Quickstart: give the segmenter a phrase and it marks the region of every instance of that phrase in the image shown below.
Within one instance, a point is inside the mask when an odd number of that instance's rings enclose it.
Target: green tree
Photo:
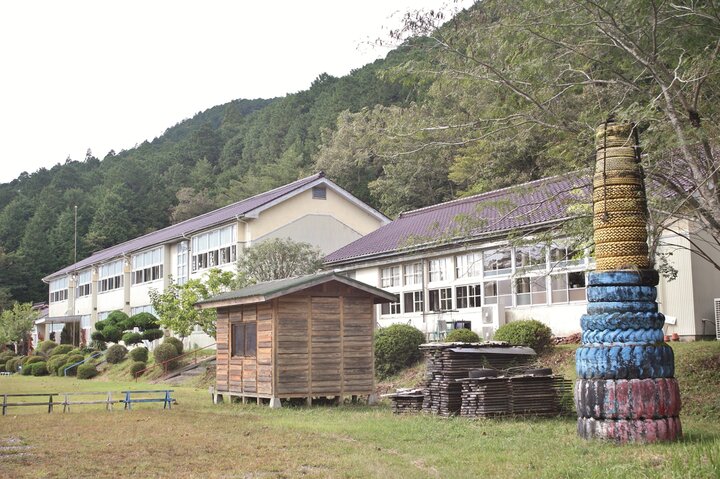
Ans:
[[[32,309],[32,303],[15,303],[11,309],[7,309],[0,314],[0,344],[12,343],[14,345],[16,354],[18,351],[19,345],[26,340],[34,325],[34,321],[39,318],[39,313]]]
[[[290,239],[281,239],[277,238],[267,240],[246,249],[238,261],[238,284],[243,285],[315,273],[321,269],[323,264],[321,251],[309,244],[301,242],[296,242]]]
[[[198,301],[209,298],[230,288],[235,285],[235,274],[217,269],[211,269],[202,280],[193,278],[180,286],[173,282],[162,292],[151,288],[149,293],[152,305],[158,316],[160,324],[164,327],[183,337],[190,335],[194,326],[198,325],[210,336],[215,337],[215,323],[217,318],[215,309],[198,309],[194,306]]]

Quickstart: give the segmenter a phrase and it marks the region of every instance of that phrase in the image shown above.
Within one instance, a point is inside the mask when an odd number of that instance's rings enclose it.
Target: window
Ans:
[[[139,284],[162,279],[163,275],[163,248],[159,247],[142,253],[136,254],[132,256],[132,284]]]
[[[551,275],[551,297],[553,303],[561,303],[571,301],[586,301],[585,272],[571,272]]]
[[[179,285],[186,283],[188,278],[188,251],[189,249],[187,241],[183,241],[177,244],[177,262],[176,283]]]
[[[77,278],[77,297],[82,297],[91,295],[91,282],[92,272],[90,269],[79,274]]]
[[[322,186],[316,186],[312,188],[312,198],[315,199],[320,199],[325,200],[326,198],[326,188]]]
[[[155,316],[156,316],[156,312],[153,307],[152,305],[145,305],[141,306],[131,307],[131,316],[144,312],[149,313]]]
[[[225,227],[192,237],[192,272],[225,264],[235,262],[236,260],[236,236],[235,225]]]
[[[80,327],[83,329],[88,329],[92,328],[91,321],[91,315],[82,315],[80,318]]]
[[[536,277],[528,277],[516,278],[515,282],[516,304],[517,306],[535,304],[546,304],[547,300],[546,289],[546,281],[545,276],[540,276]]]
[[[456,287],[456,300],[458,309],[467,308],[479,307],[482,305],[481,301],[482,289],[481,285],[469,285],[467,286],[462,286]]]
[[[110,313],[109,311],[105,311],[103,312],[99,312],[98,315],[98,321],[106,320]]]
[[[438,259],[434,259],[429,261],[429,282],[443,281],[451,279],[450,276],[451,262],[451,258],[442,258]]]
[[[421,262],[410,264],[404,266],[404,281],[405,285],[418,285],[422,284],[423,267]]]
[[[511,273],[511,252],[509,248],[500,249],[488,250],[483,252],[483,264],[484,274],[486,277],[507,274]]]
[[[452,288],[440,288],[442,289],[430,290],[429,293],[429,307],[430,311],[446,311],[452,309]]]
[[[557,243],[552,245],[550,249],[550,259],[551,265],[570,266],[575,265],[579,265],[583,263],[584,251],[572,249],[568,244]]]
[[[389,315],[400,314],[400,303],[398,302],[392,302],[390,303],[382,303],[381,306],[381,314],[384,315]]]
[[[456,264],[456,278],[480,277],[482,273],[482,254],[478,252],[458,256],[455,258]]]
[[[419,312],[423,312],[423,295],[422,291],[416,291],[414,292],[410,292],[404,293],[404,309],[405,313]]]
[[[68,299],[68,277],[64,277],[59,279],[51,281],[49,288],[49,300],[52,304],[54,302],[64,301]]]
[[[484,299],[485,304],[497,304],[503,307],[508,307],[512,306],[512,299],[511,282],[508,278],[503,280],[489,281],[483,283]]]
[[[99,267],[98,291],[100,293],[120,288],[123,286],[123,260],[118,260],[111,263],[104,264]]]
[[[525,246],[516,248],[515,253],[515,264],[516,270],[539,269],[544,269],[546,265],[545,248],[542,246]]]
[[[257,322],[250,322],[248,323],[232,323],[232,328],[231,332],[232,336],[232,356],[256,356],[257,344]]]
[[[400,266],[395,266],[391,267],[381,268],[381,287],[384,288],[400,286]]]

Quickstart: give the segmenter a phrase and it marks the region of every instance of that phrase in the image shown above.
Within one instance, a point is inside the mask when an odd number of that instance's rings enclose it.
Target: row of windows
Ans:
[[[49,297],[51,303],[61,301],[67,300],[68,298],[68,290],[66,289],[62,289],[64,290],[51,291]]]
[[[98,292],[101,293],[123,287],[123,274],[99,280],[98,283]]]
[[[198,254],[192,255],[192,272],[195,272],[201,269],[209,268],[229,263],[236,262],[236,245],[232,245],[216,250]]]
[[[484,305],[497,304],[503,307],[512,307],[514,298],[514,306],[554,304],[586,300],[585,275],[582,271],[550,275],[550,290],[548,294],[545,276],[517,278],[513,281],[509,279],[501,279],[488,281],[478,284],[432,289],[428,291],[428,311],[447,311],[453,309],[453,304],[456,309],[476,308]],[[424,311],[423,291],[404,292],[401,298],[402,304],[402,312],[400,302],[386,303],[381,306],[382,315],[418,312]]]
[[[163,265],[156,265],[132,272],[132,284],[138,284],[157,280],[162,279],[163,275]]]
[[[493,249],[454,256],[432,259],[428,261],[428,269],[429,283],[452,280],[454,272],[454,278],[474,278],[510,275],[513,271],[513,257],[515,273],[528,271],[543,270],[549,267],[578,265],[582,263],[582,252],[576,252],[566,246],[554,245],[549,248],[542,246],[509,247]],[[418,262],[410,264],[385,267],[380,269],[380,287],[387,288],[422,284],[422,262]]]

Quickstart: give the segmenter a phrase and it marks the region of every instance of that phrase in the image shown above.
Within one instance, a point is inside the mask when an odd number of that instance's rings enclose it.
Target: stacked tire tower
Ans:
[[[656,304],[656,288],[659,278],[657,271],[650,268],[647,240],[647,209],[643,173],[640,165],[637,133],[633,125],[608,122],[596,129],[597,158],[593,182],[593,222],[596,259],[596,271],[589,273],[587,290],[588,302],[587,313],[581,317],[582,343],[576,354],[577,382],[575,386],[575,402],[578,415],[578,434],[585,439],[605,439],[622,443],[669,441],[681,438],[679,387],[674,375],[674,358],[672,349],[664,342],[663,326],[664,318]]]

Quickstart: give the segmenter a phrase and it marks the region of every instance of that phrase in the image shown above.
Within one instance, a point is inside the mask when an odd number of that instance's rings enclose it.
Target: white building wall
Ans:
[[[691,259],[694,289],[693,293],[695,316],[695,337],[710,336],[715,337],[714,304],[714,298],[720,298],[720,271],[709,261],[697,254],[693,254]],[[704,253],[709,255],[716,264],[720,264],[720,249],[717,244],[705,231],[692,234],[693,241]]]
[[[117,310],[123,311],[124,306],[124,288],[121,288],[97,294],[97,312],[111,312]]]
[[[671,281],[662,276],[658,286],[658,297],[659,309],[666,317],[665,333],[670,334],[676,333],[682,336],[694,335],[695,313],[693,294],[695,286],[693,279],[692,262],[689,241],[681,236],[667,233],[663,235],[662,242],[659,248],[660,252],[667,254],[668,264],[677,271],[677,278]]]

